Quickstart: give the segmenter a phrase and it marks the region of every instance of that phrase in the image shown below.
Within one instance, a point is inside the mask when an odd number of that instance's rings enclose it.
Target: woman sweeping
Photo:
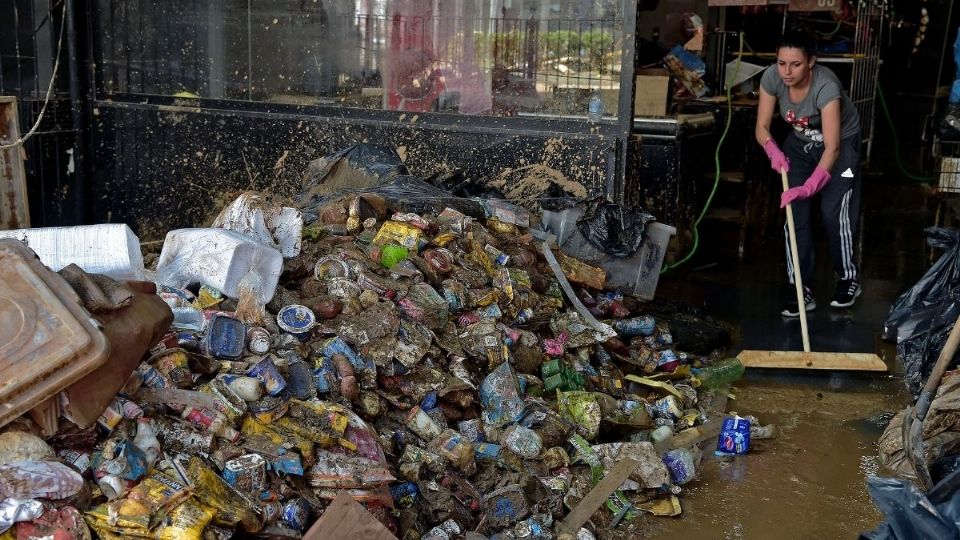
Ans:
[[[787,170],[790,189],[781,195],[781,209],[792,204],[802,283],[812,284],[814,275],[814,247],[811,228],[811,205],[815,195],[819,195],[822,219],[837,280],[835,292],[829,305],[836,308],[851,307],[861,293],[858,267],[854,259],[854,247],[858,231],[861,187],[860,168],[860,120],[858,112],[835,74],[829,69],[817,64],[813,40],[803,35],[790,33],[784,36],[777,50],[777,62],[763,72],[755,133],[757,142],[762,145],[775,171]],[[794,128],[783,143],[783,150],[771,136],[770,127],[774,111],[778,105],[781,117]],[[804,310],[811,311],[817,307],[812,287],[804,286]],[[784,316],[798,316],[800,307],[794,295],[781,312]],[[789,240],[787,246],[788,280],[793,285],[795,269],[790,261]]]

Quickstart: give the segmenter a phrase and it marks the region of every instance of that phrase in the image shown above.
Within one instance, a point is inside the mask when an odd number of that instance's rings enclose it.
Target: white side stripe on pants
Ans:
[[[789,238],[789,231],[788,226],[785,222],[784,227],[784,235],[786,256],[787,266],[788,280],[790,284],[794,284],[794,270],[792,262],[792,257]]]
[[[842,280],[854,279],[856,270],[853,263],[852,228],[849,215],[849,203],[852,193],[852,189],[846,192],[842,199],[841,209],[839,217],[839,231],[841,243],[841,258],[843,269],[843,273]]]

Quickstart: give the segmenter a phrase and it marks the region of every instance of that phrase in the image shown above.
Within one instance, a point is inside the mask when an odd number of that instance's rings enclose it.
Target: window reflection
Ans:
[[[406,111],[504,116],[531,115],[586,116],[589,106],[609,118],[616,117],[624,34],[623,0],[212,0],[201,2],[194,0],[98,0],[97,32],[103,57],[103,89],[108,92],[156,95],[192,95],[211,98],[314,105],[319,104]]]

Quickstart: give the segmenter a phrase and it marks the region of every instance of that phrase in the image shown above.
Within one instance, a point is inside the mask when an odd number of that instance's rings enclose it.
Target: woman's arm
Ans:
[[[821,169],[830,172],[839,155],[841,123],[841,100],[838,98],[825,105],[821,110],[821,129],[823,134],[824,152],[818,164]]]
[[[771,138],[770,127],[777,98],[761,88],[759,95],[759,101],[755,131],[756,141],[762,146]]]

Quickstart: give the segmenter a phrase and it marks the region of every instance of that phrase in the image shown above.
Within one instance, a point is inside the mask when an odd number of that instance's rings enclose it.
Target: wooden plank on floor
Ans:
[[[794,369],[835,370],[884,372],[888,371],[887,365],[876,354],[862,353],[831,352],[771,351],[748,350],[740,352],[737,356],[746,368]]]
[[[591,490],[572,510],[557,528],[558,538],[566,538],[575,537],[579,530],[600,507],[615,490],[629,477],[639,464],[636,460],[625,458],[617,463]]]

